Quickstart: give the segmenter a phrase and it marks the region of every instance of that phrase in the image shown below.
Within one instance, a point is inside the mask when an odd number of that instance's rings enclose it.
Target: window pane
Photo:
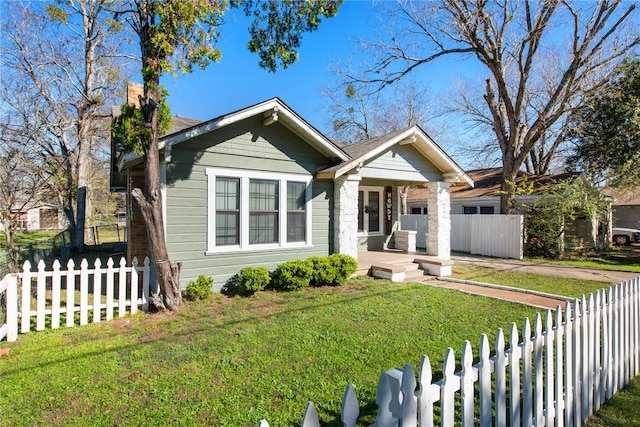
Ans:
[[[238,235],[239,237],[238,228],[238,213],[224,212],[216,214],[216,245],[235,245],[239,244]]]
[[[364,231],[364,192],[359,190],[358,195],[358,231]]]
[[[368,213],[369,217],[368,226],[369,224],[368,232],[380,232],[380,220],[379,222],[380,214],[380,192],[372,191],[367,194],[369,194]]]
[[[485,207],[480,207],[480,214],[494,214],[494,207],[492,206],[483,206]]]
[[[306,216],[305,211],[306,189],[306,183],[302,182],[287,182],[287,242],[303,242],[306,238]]]
[[[477,212],[477,207],[473,206],[474,207],[463,207],[463,213],[466,214],[476,214]]]
[[[249,209],[251,211],[277,211],[278,207],[278,181],[258,180],[250,179]]]
[[[278,241],[277,213],[259,213],[251,212],[249,219],[249,244],[269,243],[273,243]]]
[[[220,177],[216,179],[216,210],[232,210],[239,209],[239,178],[228,178]]]
[[[267,180],[251,179],[249,187],[249,244],[268,243],[274,243],[278,241],[278,210],[279,204],[278,181]]]
[[[240,185],[239,178],[232,178],[218,177],[216,180],[216,228],[215,245],[235,245],[239,244],[239,191]]]

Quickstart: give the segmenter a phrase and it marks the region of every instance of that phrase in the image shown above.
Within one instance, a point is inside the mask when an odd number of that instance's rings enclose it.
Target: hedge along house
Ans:
[[[163,198],[167,245],[171,260],[182,263],[181,280],[185,283],[203,274],[214,277],[215,288],[219,290],[230,277],[246,266],[266,266],[272,269],[284,261],[334,253],[348,254],[357,258],[360,250],[382,250],[395,247],[394,236],[398,229],[399,205],[398,188],[409,184],[425,184],[430,190],[430,212],[438,212],[432,218],[435,227],[429,253],[444,260],[449,260],[449,185],[472,185],[470,178],[417,126],[361,143],[344,146],[331,141],[306,122],[277,97],[238,111],[170,133],[160,139]],[[142,159],[128,153],[121,162],[121,169],[126,175],[128,202],[128,258],[147,256],[145,229],[137,207],[132,205],[130,194],[132,188],[143,185]]]

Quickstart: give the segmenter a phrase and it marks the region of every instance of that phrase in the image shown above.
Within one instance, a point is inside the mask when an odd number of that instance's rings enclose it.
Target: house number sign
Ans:
[[[390,235],[392,231],[392,222],[393,200],[393,196],[392,187],[388,186],[384,190],[385,200],[385,234]]]

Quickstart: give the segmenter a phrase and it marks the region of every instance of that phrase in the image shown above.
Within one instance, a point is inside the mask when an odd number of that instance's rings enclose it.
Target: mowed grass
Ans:
[[[587,296],[591,293],[600,289],[609,287],[609,284],[599,281],[584,280],[569,278],[562,278],[551,276],[508,271],[501,271],[490,268],[458,263],[453,266],[453,277],[455,278],[488,283],[526,289],[574,298],[579,298],[583,295]]]
[[[177,315],[137,315],[127,319],[87,326],[21,335],[16,343],[1,343],[12,351],[0,359],[0,425],[187,425],[254,426],[264,417],[273,426],[299,426],[308,400],[315,402],[323,425],[340,426],[340,406],[345,387],[350,383],[355,385],[361,409],[361,422],[365,425],[373,424],[377,382],[382,371],[410,363],[417,369],[422,355],[429,355],[436,377],[441,369],[446,347],[454,348],[459,361],[463,341],[469,339],[477,353],[481,333],[487,333],[492,343],[497,328],[507,329],[513,321],[521,327],[524,317],[534,318],[536,310],[522,305],[421,285],[357,279],[342,287],[312,288],[290,293],[262,292],[250,298],[229,298],[218,296],[211,302],[185,304]]]
[[[640,426],[640,375],[631,380],[627,387],[621,390],[602,406],[599,410],[589,421],[586,425],[588,427],[636,427]]]
[[[527,261],[577,267],[582,268],[588,268],[606,270],[623,271],[636,272],[640,273],[640,254],[623,253],[620,250],[618,253],[612,252],[608,254],[604,254],[599,257],[578,257],[561,260],[550,260],[538,258],[527,258]]]

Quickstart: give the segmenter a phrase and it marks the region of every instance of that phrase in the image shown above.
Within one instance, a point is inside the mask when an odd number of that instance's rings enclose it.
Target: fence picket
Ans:
[[[118,271],[119,279],[118,305],[118,317],[123,317],[126,313],[126,286],[127,282],[126,261],[124,258],[121,258],[120,263],[120,267]]]
[[[614,344],[615,340],[614,333],[615,333],[613,308],[614,292],[613,286],[608,287],[607,316],[607,323],[608,339],[606,345],[608,353],[607,362],[608,377],[607,382],[607,397],[609,400],[614,392],[614,370],[613,359],[615,356]]]
[[[320,427],[319,418],[317,412],[313,403],[312,402],[308,402],[302,422],[302,427]]]
[[[517,325],[512,322],[510,332],[508,362],[509,368],[509,396],[510,418],[510,425],[515,426],[520,425],[521,413],[520,391],[521,387],[520,374],[520,369],[521,349],[519,345],[519,339]]]
[[[593,388],[593,412],[596,412],[600,408],[601,400],[600,402],[601,390],[601,375],[602,371],[601,366],[601,352],[602,350],[600,333],[601,329],[601,291],[599,290],[595,292],[594,305],[594,328],[591,332],[593,341],[593,353],[594,357],[593,372],[593,377],[594,381]]]
[[[555,383],[554,376],[554,338],[552,313],[550,309],[547,308],[545,320],[544,345],[544,373],[545,383],[544,396],[545,418],[545,426],[553,426],[555,419],[555,406],[554,387]]]
[[[55,260],[52,267],[53,268],[52,275],[52,305],[51,312],[52,310],[51,321],[51,328],[55,329],[59,328],[60,324],[61,304],[61,279],[60,268],[61,266],[59,261]]]
[[[341,419],[343,423],[344,427],[355,427],[359,416],[359,406],[357,398],[353,384],[349,384],[346,389],[344,394],[343,401],[341,408]]]
[[[473,363],[473,355],[471,343],[467,340],[463,343],[462,358],[461,387],[461,401],[462,423],[463,427],[469,427],[474,426],[474,384],[476,380],[475,375],[475,371],[472,365]]]
[[[22,313],[30,313],[31,309],[31,288],[32,282],[31,263],[26,260],[23,266],[23,271],[21,285],[21,304],[20,309]],[[30,330],[30,316],[21,316],[21,333],[28,333]]]
[[[530,322],[528,318],[524,318],[523,331],[522,330],[523,340],[522,348],[523,380],[523,425],[530,426],[533,424],[533,389],[532,366],[533,343],[532,343]]]
[[[443,377],[441,389],[441,395],[440,399],[441,405],[441,425],[446,426],[450,426],[454,425],[455,407],[455,393],[459,387],[459,379],[455,374],[455,360],[454,351],[452,348],[448,348],[446,352],[445,359],[443,365]]]
[[[80,325],[84,325],[88,324],[88,263],[86,259],[81,260],[80,277]]]
[[[564,416],[566,393],[564,393],[563,384],[563,377],[564,373],[563,366],[563,343],[564,329],[562,317],[562,308],[558,305],[555,312],[555,326],[554,333],[555,355],[555,397],[556,395],[555,407],[556,411],[555,416],[556,427],[564,427]]]
[[[137,313],[137,303],[138,297],[137,293],[138,289],[138,261],[135,256],[132,261],[132,266],[130,276],[130,298],[132,302],[130,309],[132,315]]]
[[[573,366],[574,358],[574,343],[573,338],[574,316],[575,305],[573,305],[567,301],[565,307],[565,322],[564,335],[565,349],[564,353],[565,357],[565,366],[564,370],[565,386],[565,405],[564,409],[565,417],[565,426],[570,427],[574,425],[574,406],[573,402],[575,390],[574,387],[574,370]]]
[[[536,426],[544,426],[544,388],[545,390],[543,379],[543,347],[542,322],[540,313],[537,313],[534,322],[534,328],[535,332],[533,345],[534,355],[533,359],[534,365],[534,422]]]
[[[107,262],[106,289],[106,320],[112,320],[114,315],[114,278],[115,274],[114,263],[113,259],[110,257]]]
[[[574,394],[573,403],[573,410],[574,426],[580,426],[582,423],[582,410],[581,403],[582,399],[580,393],[582,382],[581,370],[582,362],[581,332],[582,320],[580,315],[581,311],[581,306],[578,300],[575,298],[573,311],[574,321],[572,334],[573,358],[573,368],[572,377]]]
[[[420,389],[417,395],[418,408],[419,424],[422,427],[434,427],[434,419],[433,415],[434,409],[434,394],[430,386],[432,382],[432,370],[428,356],[422,355],[419,376]]]
[[[590,361],[589,328],[590,320],[588,314],[588,307],[586,297],[583,295],[581,299],[580,309],[581,325],[581,366],[581,396],[582,406],[581,419],[585,422],[589,416],[589,395],[591,363]]]
[[[74,318],[75,296],[75,269],[74,271],[75,264],[73,260],[69,260],[67,264],[66,279],[66,327],[73,327],[75,322]]]
[[[46,279],[45,272],[46,266],[43,260],[40,260],[38,264],[37,280],[36,291],[37,292],[36,299],[36,330],[41,331],[45,329],[45,320],[46,298]]]
[[[412,365],[407,363],[404,368],[403,371],[401,386],[402,400],[402,405],[400,421],[400,425],[404,427],[417,427],[417,401],[415,393],[417,385],[415,375]]]
[[[480,342],[479,384],[480,424],[483,427],[491,426],[492,416],[491,376],[492,371],[491,366],[489,342],[486,334],[482,334]]]
[[[93,284],[93,322],[97,323],[101,321],[101,309],[102,287],[102,275],[101,262],[99,258],[97,258],[94,263]]]
[[[497,331],[496,338],[494,364],[495,386],[495,395],[494,399],[495,409],[495,425],[500,426],[506,425],[506,415],[507,411],[506,402],[506,370],[507,358],[505,354],[505,342],[503,330],[500,327]]]

